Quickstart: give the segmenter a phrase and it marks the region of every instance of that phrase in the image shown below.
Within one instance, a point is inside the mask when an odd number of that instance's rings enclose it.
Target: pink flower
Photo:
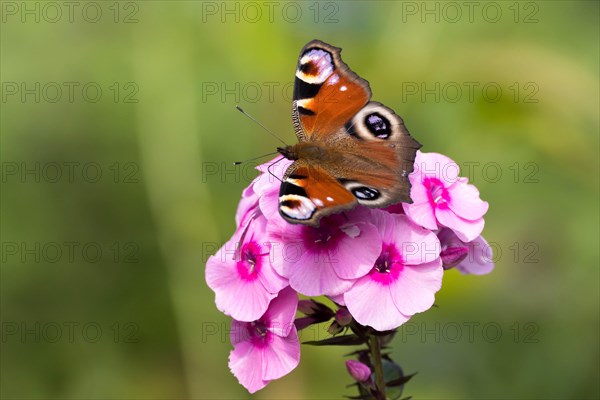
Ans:
[[[378,258],[372,265],[369,274],[357,280],[353,287],[344,294],[344,300],[349,311],[360,324],[370,326],[379,331],[394,329],[407,321],[413,315],[428,309],[434,304],[434,295],[441,287],[443,271],[440,256],[440,244],[435,234],[412,223],[406,216],[390,214],[382,211],[373,211],[373,220],[383,239]]]
[[[298,301],[297,294],[288,287],[282,290],[277,297],[273,299],[266,312],[262,317],[255,321],[249,322],[232,321],[231,330],[231,341],[234,347],[229,356],[229,367],[233,374],[251,394],[263,388],[272,380],[280,378],[290,372],[299,364],[300,356],[300,345],[294,322]]]
[[[288,285],[287,280],[277,274],[270,261],[269,253],[271,248],[266,235],[266,219],[260,216],[250,220],[244,229],[239,229],[229,241],[213,256],[209,258],[206,268],[206,280],[208,285],[216,294],[215,301],[218,309],[237,320],[244,321],[252,321],[257,319],[265,313],[270,302],[282,288]]]
[[[295,290],[307,296],[316,296],[323,295],[334,296],[342,294],[352,286],[355,280],[368,273],[379,254],[381,247],[381,239],[375,226],[369,222],[371,211],[366,209],[357,208],[352,211],[323,218],[318,229],[307,226],[290,224],[278,215],[270,220],[267,229],[270,236],[273,240],[273,266],[279,274],[289,279],[290,286]]]
[[[458,177],[459,169],[458,165],[446,156],[435,153],[423,153],[418,151],[416,156],[414,172],[408,176],[412,185],[411,194],[413,204],[404,204],[404,209],[407,216],[416,223],[430,230],[436,230],[440,225],[452,229],[461,240],[468,242],[480,235],[484,226],[483,215],[488,211],[488,203],[480,199],[479,192],[474,186],[467,183],[467,179]]]
[[[441,243],[441,255],[445,270],[455,267],[462,273],[467,274],[482,275],[490,273],[494,267],[493,256],[491,248],[481,235],[474,240],[466,243],[462,241],[449,229],[444,228],[437,235]]]

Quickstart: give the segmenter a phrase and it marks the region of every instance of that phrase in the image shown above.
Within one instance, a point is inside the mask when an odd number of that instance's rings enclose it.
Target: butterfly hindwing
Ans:
[[[321,217],[353,208],[357,201],[353,194],[349,191],[328,172],[320,166],[312,165],[304,160],[298,160],[288,168],[281,186],[279,196],[279,209],[281,216],[289,222],[317,226]]]
[[[345,186],[350,189],[358,184],[380,192],[380,196],[375,196],[368,198],[357,196],[359,203],[371,207],[383,207],[400,202],[411,203],[410,194],[410,183],[408,176],[413,170],[416,152],[422,145],[411,137],[402,120],[394,111],[378,102],[368,102],[338,133],[338,148],[345,141],[352,141],[355,145],[351,151],[352,157],[344,157],[350,182]],[[370,162],[358,169],[351,166],[357,164],[356,159],[369,155]]]

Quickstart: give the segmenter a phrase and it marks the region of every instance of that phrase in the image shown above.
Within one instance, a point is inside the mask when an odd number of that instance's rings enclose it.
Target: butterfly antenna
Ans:
[[[238,105],[235,105],[236,109],[249,118],[264,129],[264,130],[277,139],[281,142],[286,146],[288,146],[288,144],[284,141],[277,135],[268,129],[262,124],[253,117],[247,113]]]
[[[277,152],[271,152],[267,154],[266,154],[253,158],[242,161],[237,161],[232,164],[236,165],[240,165],[247,162],[253,161],[269,156],[274,155],[279,153]]]

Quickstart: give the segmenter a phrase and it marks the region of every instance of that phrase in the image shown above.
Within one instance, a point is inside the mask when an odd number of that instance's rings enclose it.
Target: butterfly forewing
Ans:
[[[317,40],[313,40],[306,45],[301,52],[297,66],[293,97],[293,119],[296,132],[300,140],[316,139],[321,136],[334,132],[348,121],[369,101],[371,94],[369,83],[350,70],[340,57],[341,49],[332,46]]]

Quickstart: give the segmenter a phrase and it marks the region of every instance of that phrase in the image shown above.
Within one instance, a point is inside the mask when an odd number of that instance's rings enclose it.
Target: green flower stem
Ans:
[[[371,356],[371,361],[374,367],[375,373],[377,392],[378,390],[378,400],[386,400],[386,388],[382,360],[379,341],[378,337],[374,335],[370,335],[369,340],[369,345]]]

